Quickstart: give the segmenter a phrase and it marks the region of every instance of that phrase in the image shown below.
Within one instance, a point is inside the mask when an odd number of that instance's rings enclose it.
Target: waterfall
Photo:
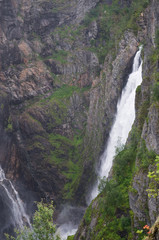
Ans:
[[[108,177],[109,172],[112,166],[113,159],[116,152],[116,148],[120,143],[121,145],[125,144],[130,130],[135,119],[135,96],[136,88],[141,84],[142,80],[142,61],[140,57],[141,53],[142,47],[140,47],[138,52],[136,53],[133,64],[133,68],[132,72],[129,76],[127,83],[122,92],[121,97],[118,102],[117,107],[117,112],[115,120],[110,133],[107,146],[103,154],[100,159],[101,163],[101,166],[97,173],[99,178]],[[59,216],[59,227],[57,232],[60,233],[62,240],[66,240],[68,236],[75,233],[78,227],[79,221],[75,221],[75,215],[77,218],[77,207],[72,209],[76,210],[70,214],[66,212],[73,208],[67,205],[61,212]],[[89,197],[88,202],[89,204],[98,194],[98,187],[99,181],[94,187]]]
[[[3,200],[4,203],[8,210],[10,216],[9,217],[12,225],[17,228],[23,228],[24,224],[25,225],[31,226],[29,218],[25,211],[25,209],[22,201],[20,198],[18,193],[15,189],[11,181],[7,179],[6,180],[5,174],[2,168],[0,166],[0,196]]]
[[[115,120],[109,135],[109,138],[105,150],[100,159],[101,165],[99,170],[97,170],[97,174],[99,178],[108,177],[109,172],[112,166],[114,156],[115,156],[116,152],[116,148],[121,145],[125,145],[129,133],[132,127],[132,125],[135,119],[135,98],[136,88],[141,84],[142,80],[142,66],[141,53],[142,47],[140,47],[138,52],[136,53],[133,64],[133,68],[132,72],[129,76],[127,83],[122,92],[121,97],[118,102],[117,107],[117,112]],[[88,200],[89,204],[98,194],[98,187],[99,181],[98,181],[93,188]]]

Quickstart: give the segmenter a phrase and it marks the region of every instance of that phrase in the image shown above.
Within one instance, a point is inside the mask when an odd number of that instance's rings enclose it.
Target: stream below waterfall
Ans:
[[[125,145],[126,141],[127,141],[128,135],[132,127],[133,123],[135,119],[135,95],[137,87],[142,83],[142,66],[141,53],[142,47],[140,47],[134,58],[132,72],[129,76],[127,83],[122,92],[121,97],[118,101],[117,106],[117,113],[115,118],[114,123],[110,132],[108,141],[105,150],[100,159],[101,164],[100,169],[97,169],[97,175],[100,179],[104,177],[108,177],[108,175],[112,166],[114,157],[118,146]],[[66,240],[68,235],[74,234],[77,230],[79,221],[79,218],[75,225],[74,218],[77,212],[73,212],[69,217],[69,213],[67,218],[62,218],[64,211],[66,214],[67,210],[66,209],[61,212],[61,219],[62,221],[58,229],[58,233],[60,233],[62,240]],[[98,189],[99,179],[88,196],[87,202],[90,203],[98,194]]]

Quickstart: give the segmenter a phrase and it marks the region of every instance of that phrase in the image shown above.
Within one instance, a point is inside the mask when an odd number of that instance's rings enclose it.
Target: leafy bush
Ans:
[[[33,217],[33,223],[31,228],[27,227],[23,228],[25,229],[16,230],[17,237],[15,238],[6,234],[6,239],[9,240],[60,240],[59,236],[58,236],[55,234],[56,230],[56,228],[54,224],[53,223],[53,214],[54,210],[52,201],[51,204],[46,204],[42,202],[36,204],[38,209],[35,213]]]
[[[148,172],[148,176],[150,180],[151,180],[149,185],[149,189],[147,189],[148,195],[150,197],[157,198],[159,195],[158,185],[159,183],[159,156],[156,156],[155,163],[156,161],[156,165],[154,171],[152,171]]]
[[[152,90],[153,94],[153,100],[155,101],[159,101],[159,82],[156,82],[154,85]]]
[[[159,28],[156,32],[155,41],[156,47],[159,47]]]
[[[128,195],[129,189],[135,169],[135,162],[137,149],[138,139],[138,133],[136,129],[134,129],[131,134],[131,143],[123,149],[123,148],[117,151],[117,154],[114,159],[113,170],[113,177],[109,180],[102,179],[100,184],[99,189],[101,193],[101,198],[99,198],[100,214],[100,221],[98,224],[96,231],[99,230],[98,234],[94,239],[108,239],[112,240],[113,239],[122,239],[124,240],[129,239],[131,231],[131,218],[129,206],[129,197]],[[105,225],[104,229],[102,225]]]
[[[139,146],[137,156],[140,162],[140,166],[143,168],[147,169],[148,166],[152,163],[154,158],[155,158],[155,153],[152,151],[150,151],[147,149],[145,141],[142,139],[140,144],[140,148]]]

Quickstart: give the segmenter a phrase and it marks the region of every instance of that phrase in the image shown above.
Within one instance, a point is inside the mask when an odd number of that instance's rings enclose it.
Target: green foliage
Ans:
[[[131,216],[129,206],[129,196],[128,194],[132,179],[135,169],[135,165],[136,153],[138,141],[138,133],[136,129],[134,129],[131,134],[131,143],[127,146],[125,148],[121,147],[117,150],[117,154],[114,159],[113,170],[113,175],[111,180],[102,179],[99,186],[99,190],[101,193],[98,199],[99,204],[97,212],[92,213],[91,209],[93,208],[89,207],[85,214],[85,221],[88,225],[94,215],[98,216],[98,220],[96,228],[92,234],[91,239],[93,240],[110,239],[108,240],[117,239],[115,240],[121,239],[125,240],[127,239],[131,239]]]
[[[79,184],[80,179],[82,172],[81,160],[79,157],[79,162],[77,163],[72,162],[74,161],[68,161],[67,166],[67,170],[63,171],[63,175],[66,176],[66,177],[68,181],[65,185],[64,188],[64,195],[63,195],[65,199],[72,199],[73,197],[73,195]]]
[[[6,128],[6,131],[11,132],[13,128],[12,124],[10,123],[9,122]]]
[[[148,114],[149,105],[150,105],[149,99],[147,100],[146,100],[140,104],[138,111],[138,125],[140,132],[142,128],[146,118]]]
[[[72,95],[75,91],[79,92],[80,90],[80,88],[75,86],[64,85],[60,87],[61,88],[56,89],[54,93],[53,93],[49,99],[51,100],[54,99],[59,99],[57,100],[62,99],[67,99],[72,96]]]
[[[56,34],[57,36],[58,34],[58,39],[60,38],[61,41],[64,41],[69,43],[73,43],[76,39],[78,36],[78,38],[80,37],[81,29],[82,27],[77,25],[73,26],[75,25],[68,26],[64,25],[66,26],[61,26],[57,28],[56,29],[52,34],[52,38],[53,37],[55,38],[54,41],[56,41]],[[59,43],[57,40],[56,44],[58,45]]]
[[[56,61],[61,63],[64,64],[68,61],[66,60],[67,58],[68,53],[64,50],[59,50],[55,52],[54,52],[52,56],[52,59],[56,60]]]
[[[71,199],[73,196],[73,194],[78,185],[82,171],[81,156],[81,147],[83,140],[82,132],[74,135],[73,139],[70,139],[67,137],[57,134],[56,135],[52,134],[49,135],[49,142],[51,143],[52,147],[51,155],[49,157],[49,162],[52,163],[56,164],[61,171],[62,174],[66,177],[67,181],[64,187],[63,192],[63,197],[66,199]],[[46,156],[46,157],[48,161],[48,156]]]
[[[139,85],[136,90],[136,94],[140,94],[141,92],[141,85]]]
[[[8,132],[12,132],[13,128],[11,117],[8,118],[8,123],[6,128],[4,129]]]
[[[98,25],[98,37],[95,39],[90,39],[89,50],[95,52],[98,56],[100,63],[103,63],[106,55],[111,50],[112,57],[115,54],[118,48],[118,44],[123,35],[125,30],[130,29],[136,33],[138,32],[139,28],[137,23],[141,13],[147,6],[150,0],[141,0],[143,1],[134,0],[129,8],[126,5],[122,7],[118,0],[113,0],[112,4],[108,4],[102,1],[94,8],[88,13],[86,15],[81,25],[59,26],[55,31],[50,34],[58,47],[59,41],[64,41],[69,44],[72,44],[74,48],[73,43],[83,37],[88,30],[90,25],[93,21],[97,21]],[[55,52],[50,56],[45,59],[53,59],[58,62],[64,64],[67,62],[67,57],[68,55],[74,58],[77,56],[71,56],[71,54],[64,50],[59,50]],[[58,11],[55,7],[52,11]]]
[[[67,62],[67,60],[68,52],[64,50],[57,50],[59,51],[54,51],[53,54],[47,57],[43,57],[39,56],[38,58],[41,60],[47,60],[52,59],[62,64],[68,63]]]
[[[153,93],[153,96],[152,94],[153,97],[154,102],[155,101],[159,101],[159,82],[156,82],[153,87],[152,89]]]
[[[88,207],[86,212],[84,216],[84,220],[86,225],[89,225],[92,219],[92,205],[92,204],[88,206],[90,207]]]
[[[74,240],[74,235],[70,236],[69,237],[68,235],[67,240]]]
[[[13,240],[54,240],[60,240],[59,236],[55,235],[56,229],[55,225],[53,223],[53,214],[54,210],[52,201],[51,204],[46,204],[42,202],[36,204],[38,209],[35,213],[33,217],[33,223],[31,228],[27,227],[24,227],[26,228],[20,230],[16,230],[17,237],[15,238],[6,234],[6,239],[8,240],[12,239]]]
[[[147,175],[150,180],[149,189],[147,189],[148,195],[148,197],[152,197],[155,198],[159,196],[158,183],[159,185],[159,156],[156,156],[155,162],[156,162],[154,171],[148,172],[148,175]]]
[[[140,147],[138,149],[137,157],[140,162],[140,166],[143,168],[147,169],[148,166],[153,162],[155,155],[154,151],[149,151],[146,146],[145,142],[142,138],[140,145]]]
[[[159,48],[159,29],[157,29],[155,37],[155,40],[156,48]]]
[[[159,29],[157,29],[155,36],[155,46],[156,44],[155,48],[152,49],[150,57],[150,60],[153,66],[154,66],[158,63],[159,57]],[[158,80],[157,81],[159,81],[159,77],[158,75]],[[156,78],[154,79],[156,80]]]
[[[153,78],[154,82],[154,83],[151,90],[152,90],[152,101],[156,102],[159,101],[159,74],[158,69],[159,53],[159,30],[156,31],[155,41],[156,47],[151,50],[151,56],[150,54],[149,59],[151,63],[151,77]]]
[[[151,53],[150,57],[149,58],[153,67],[157,65],[156,64],[159,59],[159,48],[156,49],[156,48],[152,50]]]
[[[123,196],[120,190],[120,188],[118,184],[114,180],[110,180],[105,182],[105,186],[103,190],[104,195],[105,195],[104,199],[104,203],[105,207],[104,210],[104,214],[109,217],[114,215],[116,211],[116,209],[121,207],[123,206],[119,204],[122,204],[123,200]],[[100,189],[101,191],[101,186]]]
[[[118,47],[118,44],[125,30],[130,29],[131,29],[136,33],[138,32],[139,28],[137,22],[138,18],[139,18],[141,13],[148,4],[150,0],[141,0],[143,1],[134,0],[129,8],[125,6],[126,7],[124,7],[120,5],[118,0],[114,0],[111,5],[102,2],[97,5],[97,7],[90,11],[90,13],[86,15],[85,19],[84,20],[84,26],[88,28],[92,21],[96,20],[97,21],[99,26],[98,37],[97,39],[91,41],[91,46],[90,50],[96,53],[98,56],[100,63],[103,63],[106,55],[111,49],[112,56],[114,52],[114,54]]]
[[[83,158],[82,154],[83,148],[83,138],[85,130],[85,126],[81,131],[76,125],[75,121],[71,120],[68,121],[68,117],[70,114],[69,110],[72,106],[71,97],[75,94],[79,96],[82,100],[83,92],[88,90],[88,88],[81,88],[74,86],[64,85],[60,88],[57,88],[49,97],[41,100],[37,103],[31,107],[29,105],[29,110],[25,115],[27,120],[28,126],[33,128],[35,130],[35,134],[29,139],[28,144],[28,151],[33,153],[38,151],[39,167],[43,168],[43,166],[48,164],[58,169],[59,173],[65,180],[64,186],[61,189],[61,194],[63,199],[72,199],[76,190],[78,187],[83,169],[83,163],[82,165]],[[31,113],[37,112],[37,106],[39,112],[41,112],[44,117],[44,121],[41,121],[41,117],[35,115],[31,116]],[[77,116],[85,113],[78,111],[74,114],[78,114]],[[66,127],[69,126],[69,132],[63,128]],[[81,107],[85,107],[84,105]]]

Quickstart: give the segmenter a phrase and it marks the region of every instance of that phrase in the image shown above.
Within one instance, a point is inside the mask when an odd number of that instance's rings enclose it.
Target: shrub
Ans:
[[[38,209],[35,213],[33,217],[33,221],[32,226],[31,228],[27,227],[24,227],[24,229],[16,230],[17,237],[15,238],[6,234],[6,239],[9,240],[53,240],[60,240],[59,236],[58,236],[55,234],[56,230],[56,228],[54,224],[53,223],[53,214],[54,210],[52,201],[51,204],[46,204],[42,202],[40,202],[36,204]]]
[[[153,95],[153,100],[155,101],[159,101],[159,82],[156,82],[153,87],[152,91]]]

